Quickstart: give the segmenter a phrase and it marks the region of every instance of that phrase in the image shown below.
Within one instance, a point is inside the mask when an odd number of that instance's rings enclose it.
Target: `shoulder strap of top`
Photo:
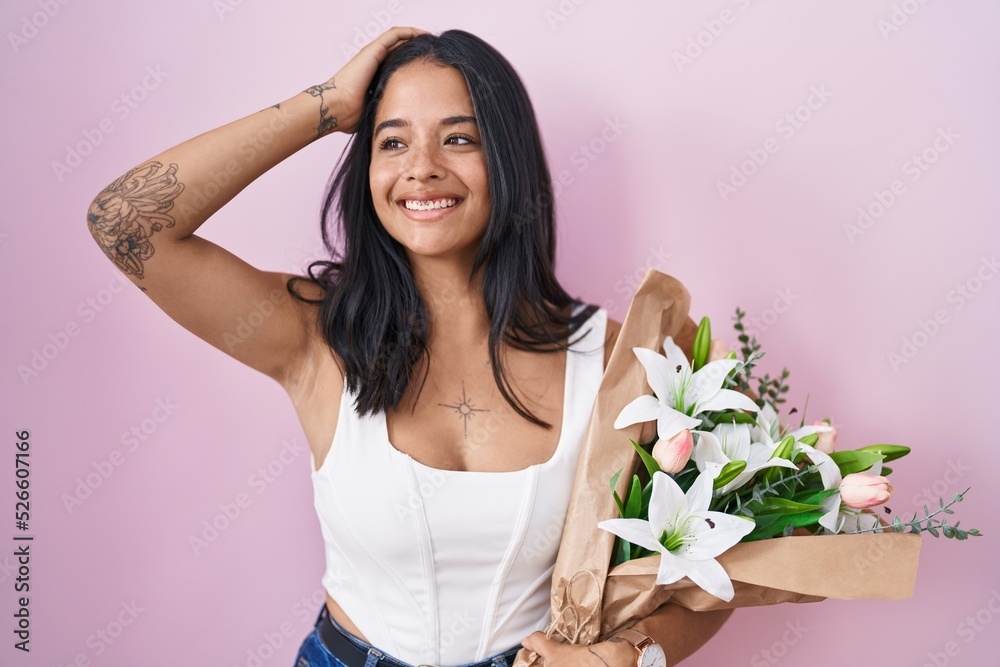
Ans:
[[[570,338],[573,342],[570,347],[578,354],[582,354],[587,363],[596,363],[590,360],[596,359],[603,370],[603,354],[605,347],[605,343],[607,324],[607,310],[599,306],[591,316]]]

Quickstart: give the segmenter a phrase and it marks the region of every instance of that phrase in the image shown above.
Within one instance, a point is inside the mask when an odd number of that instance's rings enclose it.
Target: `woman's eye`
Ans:
[[[465,146],[476,143],[475,139],[467,135],[451,135],[445,141],[446,144]],[[396,138],[389,137],[381,140],[378,145],[378,148],[383,151],[393,151],[397,150],[402,146],[402,142]]]
[[[400,143],[398,139],[394,138],[387,138],[380,141],[379,146],[379,150],[396,150],[399,146],[395,145]]]

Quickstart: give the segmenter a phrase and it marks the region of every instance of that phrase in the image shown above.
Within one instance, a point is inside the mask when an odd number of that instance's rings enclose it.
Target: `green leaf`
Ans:
[[[838,466],[842,476],[867,470],[884,458],[882,454],[856,450],[846,450],[832,452],[830,456]]]
[[[619,516],[624,518],[625,514],[625,509],[622,501],[616,490],[613,494],[616,505],[619,511]]]
[[[806,490],[795,494],[792,498],[794,501],[807,504],[821,504],[826,498],[839,492],[839,489],[834,488],[819,491],[811,490]]]
[[[859,448],[854,451],[867,452],[884,455],[883,462],[889,462],[898,459],[910,453],[910,448],[905,446],[886,444],[877,444]]]
[[[648,509],[652,491],[652,481],[650,480],[645,486],[642,491],[641,500],[640,516],[648,516]]]
[[[623,503],[616,490],[617,483],[620,475],[623,471],[623,469],[619,469],[613,476],[610,481],[610,485],[612,490],[615,502],[619,511],[619,516],[624,517],[625,512]]]
[[[781,515],[777,514],[767,514],[769,515],[764,515],[752,517],[755,522],[756,526],[755,530],[760,530],[769,526],[781,518]]]
[[[706,364],[711,346],[711,331],[709,317],[703,317],[700,322],[694,340],[692,350],[692,371],[696,372]]]
[[[747,466],[747,462],[742,460],[737,461],[731,461],[724,466],[716,477],[713,483],[713,489],[721,488],[736,478]]]
[[[761,503],[752,505],[750,509],[757,514],[767,514],[776,513],[790,515],[805,512],[811,512],[821,508],[821,503],[803,503],[779,497],[766,497]]]
[[[661,471],[660,467],[656,461],[649,452],[645,451],[644,447],[636,442],[635,440],[629,439],[630,442],[637,451],[645,466],[648,472],[650,479],[652,479],[655,472]]]
[[[639,518],[639,514],[641,509],[641,500],[642,490],[638,475],[633,475],[632,483],[626,504],[623,518]]]
[[[759,518],[757,520],[757,527],[740,541],[747,542],[770,538],[783,533],[787,526],[791,525],[792,529],[803,527],[811,527],[817,524],[820,518],[824,517],[823,513],[814,512],[810,513],[797,514],[789,516],[777,515],[778,520],[775,520],[763,526]]]

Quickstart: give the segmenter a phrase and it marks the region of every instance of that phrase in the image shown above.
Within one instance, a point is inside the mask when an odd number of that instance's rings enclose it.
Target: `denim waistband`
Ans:
[[[339,633],[362,651],[366,653],[373,648],[382,654],[381,662],[396,667],[425,667],[421,665],[412,665],[393,657],[384,651],[351,633],[341,626],[329,613],[325,603],[320,608],[315,624],[316,628],[322,623],[327,622]],[[463,664],[458,667],[509,667],[513,664],[515,657],[522,646],[518,645],[510,649],[480,661]]]

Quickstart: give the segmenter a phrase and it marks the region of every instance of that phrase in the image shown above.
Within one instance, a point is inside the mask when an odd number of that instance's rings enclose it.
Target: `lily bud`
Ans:
[[[883,504],[889,500],[893,492],[893,488],[886,477],[867,473],[854,473],[846,476],[840,486],[841,500],[843,504],[856,509],[864,509]]]
[[[831,430],[817,433],[818,440],[814,448],[824,453],[829,454],[835,451],[835,446],[837,433],[834,427],[826,421],[818,420],[813,423],[814,426],[829,426]]]
[[[663,471],[669,473],[677,473],[683,470],[689,460],[693,450],[693,438],[690,430],[686,429],[666,440],[659,440],[654,446],[651,454]]]
[[[712,339],[708,357],[708,363],[718,360],[725,359],[729,351],[724,342],[719,339]]]

